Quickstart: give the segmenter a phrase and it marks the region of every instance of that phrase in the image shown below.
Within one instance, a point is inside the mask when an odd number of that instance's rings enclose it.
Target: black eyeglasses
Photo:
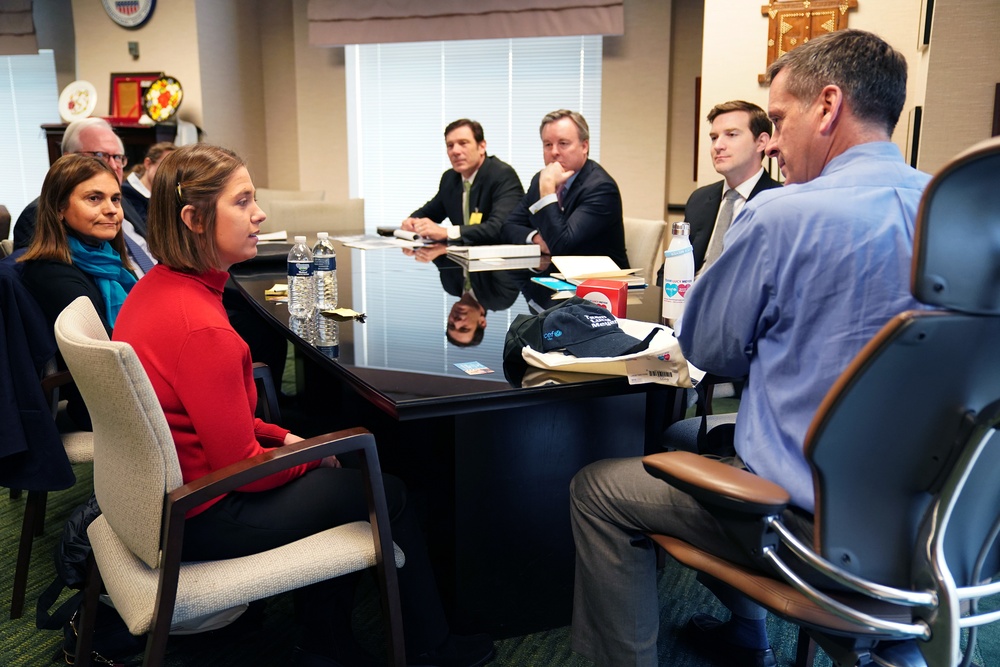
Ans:
[[[122,167],[126,166],[128,161],[126,156],[122,154],[112,154],[100,151],[78,151],[79,154],[89,155],[108,162],[112,161],[112,160]]]

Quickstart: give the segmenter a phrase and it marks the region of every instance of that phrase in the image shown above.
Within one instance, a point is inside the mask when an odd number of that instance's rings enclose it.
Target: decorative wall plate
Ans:
[[[183,95],[181,84],[171,76],[164,76],[153,82],[144,94],[144,104],[147,116],[155,122],[162,122],[167,120],[175,114],[182,101]]]
[[[155,7],[155,0],[102,0],[103,7],[111,20],[124,28],[136,28],[142,25],[150,18]]]
[[[64,88],[59,97],[58,104],[60,116],[64,122],[69,123],[89,117],[96,108],[97,100],[96,88],[89,82],[82,80],[78,80],[71,83]]]

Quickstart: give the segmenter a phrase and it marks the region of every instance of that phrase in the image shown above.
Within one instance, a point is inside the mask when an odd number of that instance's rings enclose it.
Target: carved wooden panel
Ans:
[[[768,5],[762,6],[761,12],[769,18],[768,39],[767,66],[783,54],[815,36],[847,28],[848,24],[848,10],[857,7],[857,0],[772,0]],[[764,75],[758,77],[763,84]]]

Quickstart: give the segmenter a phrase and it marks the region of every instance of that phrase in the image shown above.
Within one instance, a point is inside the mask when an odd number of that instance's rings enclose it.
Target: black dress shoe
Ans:
[[[709,615],[700,613],[692,616],[681,632],[681,636],[701,652],[710,657],[720,665],[727,667],[776,667],[777,661],[771,648],[759,649],[744,647],[733,644],[722,637],[724,623]]]
[[[495,649],[491,638],[486,633],[466,636],[449,635],[445,642],[436,649],[425,652],[408,660],[409,667],[479,667],[486,664],[495,657]]]

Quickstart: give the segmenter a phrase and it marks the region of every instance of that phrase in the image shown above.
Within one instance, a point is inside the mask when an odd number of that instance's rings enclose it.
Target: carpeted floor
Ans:
[[[0,560],[4,574],[0,584],[0,667],[44,667],[61,648],[61,632],[35,630],[33,609],[39,592],[54,578],[53,551],[65,517],[90,494],[90,466],[77,467],[78,484],[71,490],[50,494],[45,534],[35,540],[25,617],[9,620],[9,600],[24,500],[9,500],[5,489],[0,497]],[[258,625],[248,620],[215,633],[170,639],[166,664],[170,667],[227,667],[231,666],[288,665],[295,638],[290,596],[286,595],[267,601]],[[674,667],[699,667],[708,663],[675,637],[676,631],[694,611],[718,612],[720,608],[712,596],[695,581],[691,572],[671,562],[660,574],[658,585],[663,606],[661,610],[661,630],[659,642],[660,665]],[[570,651],[568,626],[538,633],[496,641],[497,655],[493,665],[544,667],[583,667],[593,664]],[[359,602],[354,616],[355,634],[373,653],[382,653],[380,621],[373,583],[359,586]],[[780,665],[791,665],[794,655],[797,628],[773,617],[769,621],[769,634]],[[981,639],[976,661],[984,667],[1000,667],[1000,628],[991,628]],[[830,660],[820,654],[816,667],[828,667]]]

